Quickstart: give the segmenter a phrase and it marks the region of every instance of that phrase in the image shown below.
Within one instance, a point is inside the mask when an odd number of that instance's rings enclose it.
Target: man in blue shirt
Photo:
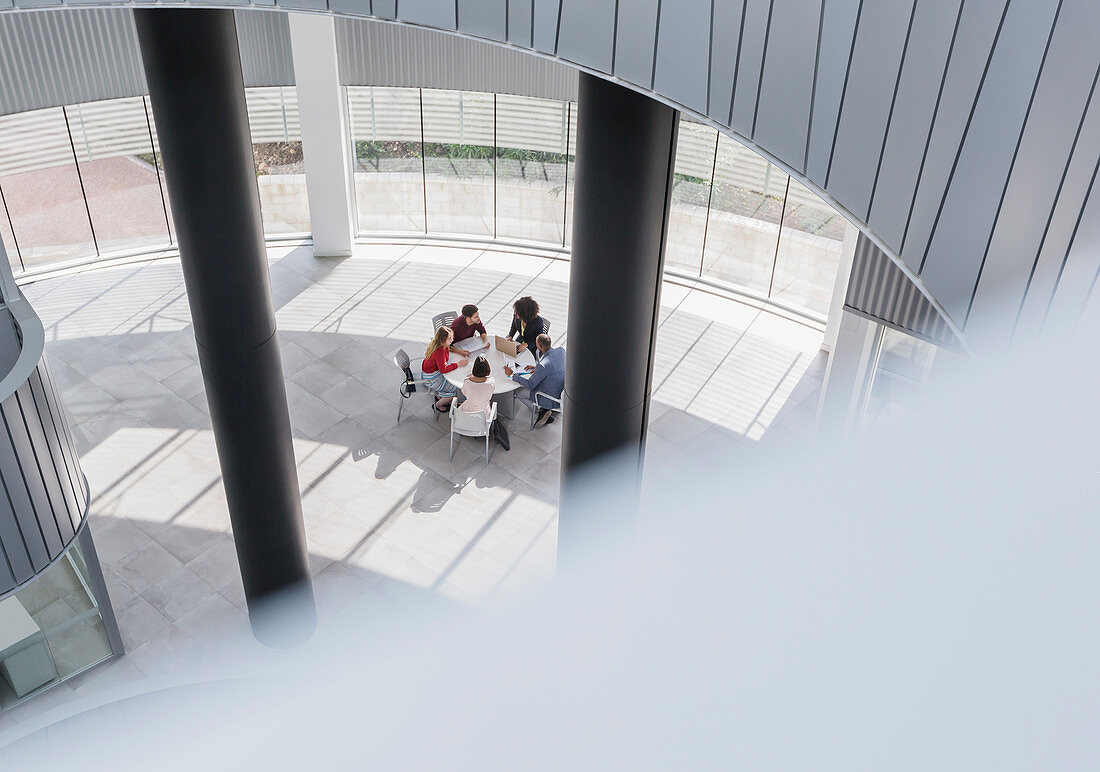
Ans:
[[[560,402],[554,402],[542,396],[536,396],[536,392],[560,400],[565,384],[565,351],[561,348],[552,348],[551,338],[545,334],[540,334],[536,340],[538,364],[529,372],[525,374],[513,371],[509,366],[504,368],[505,374],[526,388],[526,395],[520,394],[519,399],[529,406],[537,405],[539,411],[534,428],[540,427],[554,420],[551,409],[560,406]]]

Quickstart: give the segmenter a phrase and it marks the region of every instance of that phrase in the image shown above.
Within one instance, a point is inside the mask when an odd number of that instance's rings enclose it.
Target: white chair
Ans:
[[[536,392],[533,396],[533,401],[531,404],[531,421],[530,428],[534,429],[538,414],[542,408],[539,407],[539,398],[557,405],[546,408],[552,412],[561,415],[563,411],[563,404],[561,398],[557,398],[542,392]]]
[[[415,378],[410,382],[405,374],[406,368],[411,369],[410,358],[403,349],[398,349],[392,356],[393,362],[402,373],[402,381],[399,387],[400,394],[399,407],[397,421],[400,421],[404,403],[410,396],[407,386],[412,385],[421,387],[431,398],[433,403],[439,399],[438,394],[430,388],[426,379],[422,378]],[[433,410],[438,421],[438,411]]]
[[[450,327],[451,323],[457,318],[458,314],[454,311],[450,311],[437,314],[432,318],[433,329],[433,333],[443,326]]]
[[[497,403],[492,401],[488,415],[483,411],[473,412],[458,410],[458,398],[451,403],[450,414],[450,457],[452,461],[455,448],[455,435],[485,438],[485,454],[486,466],[489,462],[491,440],[490,431],[493,422],[497,416]]]

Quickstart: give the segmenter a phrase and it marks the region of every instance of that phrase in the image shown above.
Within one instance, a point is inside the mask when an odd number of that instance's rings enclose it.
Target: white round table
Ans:
[[[530,350],[525,350],[514,358],[506,356],[494,346],[494,338],[489,336],[489,348],[479,350],[467,356],[468,362],[465,367],[459,367],[444,374],[445,379],[460,390],[477,356],[485,356],[490,366],[490,375],[494,380],[494,399],[498,404],[498,415],[509,418],[514,418],[514,392],[522,386],[504,374],[504,366],[507,365],[522,372],[524,366],[535,365],[535,360]],[[464,340],[451,344],[458,348],[466,349],[474,344],[472,340]],[[463,357],[451,352],[449,361],[456,362]]]

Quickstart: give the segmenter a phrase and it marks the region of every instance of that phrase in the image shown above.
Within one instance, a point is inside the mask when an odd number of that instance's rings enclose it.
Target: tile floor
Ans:
[[[436,420],[420,394],[409,400],[397,424],[399,373],[388,356],[401,346],[416,360],[430,332],[430,316],[475,301],[490,331],[506,331],[514,298],[531,293],[553,323],[556,343],[568,344],[566,321],[568,262],[496,247],[406,242],[360,244],[352,258],[314,259],[309,247],[271,248],[269,261],[321,627],[335,623],[344,604],[364,598],[390,608],[427,598],[435,602],[489,606],[507,604],[542,586],[554,573],[561,422],[530,432],[523,414],[511,423],[512,451],[496,451],[488,467],[470,440],[449,460],[446,417]],[[108,267],[96,266],[28,284],[23,288],[45,324],[50,362],[70,416],[92,492],[90,524],[128,653],[0,717],[0,731],[74,697],[214,659],[228,639],[247,632],[247,618],[178,260],[170,258]],[[711,294],[666,282],[663,293],[646,472],[656,480],[670,460],[690,453],[705,459],[715,442],[740,443],[748,452],[760,442],[802,442],[812,434],[824,363],[820,330]]]

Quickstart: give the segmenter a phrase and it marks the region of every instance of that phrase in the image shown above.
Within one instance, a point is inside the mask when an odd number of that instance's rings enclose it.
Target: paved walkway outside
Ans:
[[[396,423],[400,375],[387,356],[402,345],[416,361],[429,335],[431,315],[475,301],[491,332],[506,332],[514,298],[529,293],[538,299],[558,341],[568,346],[566,323],[568,262],[473,245],[448,246],[410,243],[360,245],[351,259],[314,259],[308,247],[271,249],[271,270],[321,628],[335,624],[345,603],[366,602],[397,610],[421,601],[487,606],[519,600],[551,578],[555,564],[560,422],[531,432],[523,413],[511,423],[512,451],[496,451],[488,468],[471,439],[448,461],[447,418],[434,419],[422,395],[408,401],[400,424]],[[46,326],[48,353],[72,421],[93,495],[91,526],[128,654],[1,716],[0,731],[59,704],[121,684],[218,660],[219,652],[246,635],[247,618],[178,260],[166,259],[111,268],[95,267],[24,287]],[[686,453],[706,458],[717,442],[736,443],[750,454],[759,442],[801,442],[811,435],[823,368],[820,331],[720,297],[665,284],[647,466],[648,479],[659,483],[667,462]]]

